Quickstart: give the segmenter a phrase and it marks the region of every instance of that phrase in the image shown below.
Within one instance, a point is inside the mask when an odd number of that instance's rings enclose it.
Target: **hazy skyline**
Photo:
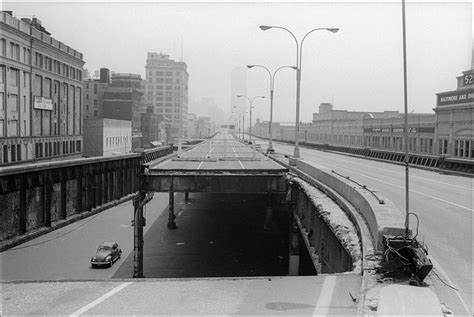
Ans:
[[[228,111],[230,103],[230,81],[232,68],[251,64],[262,64],[273,70],[283,65],[294,65],[296,58],[295,42],[287,32],[276,29],[263,32],[257,27],[262,24],[283,26],[293,31],[299,41],[308,30],[319,27],[337,27],[341,30],[335,34],[323,31],[314,32],[304,41],[302,62],[301,121],[308,122],[321,102],[333,102],[335,109],[362,111],[403,110],[403,82],[401,10],[401,1],[394,2],[268,3],[219,2],[163,3],[110,3],[3,2],[3,10],[11,10],[17,18],[37,16],[54,38],[84,54],[85,68],[92,73],[104,66],[114,71],[136,73],[144,76],[147,52],[162,52],[187,63],[189,76],[189,111],[202,115],[192,107],[204,98],[212,98],[223,111]],[[406,2],[408,87],[409,111],[431,113],[436,104],[436,93],[456,89],[456,77],[471,68],[472,48],[472,3]],[[279,71],[275,81],[274,121],[293,122],[295,117],[295,71],[288,69]],[[269,118],[269,76],[263,69],[252,69],[247,72],[248,83],[247,92],[249,96],[264,95],[268,98],[256,101],[255,117]]]

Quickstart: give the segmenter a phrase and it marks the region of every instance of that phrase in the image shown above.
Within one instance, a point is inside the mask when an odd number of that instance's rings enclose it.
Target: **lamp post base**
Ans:
[[[295,145],[293,157],[296,158],[300,158],[300,154],[299,147],[296,147]]]

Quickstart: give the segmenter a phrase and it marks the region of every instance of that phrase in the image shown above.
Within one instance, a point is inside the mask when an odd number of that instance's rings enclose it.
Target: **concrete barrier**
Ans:
[[[307,163],[300,159],[291,159],[290,165],[295,164],[298,169],[333,189],[351,203],[362,215],[367,223],[376,246],[376,251],[383,251],[382,239],[383,235],[392,235],[396,236],[405,234],[405,214],[400,210],[391,202],[384,198],[384,203],[380,204],[378,199],[375,198],[368,190],[355,186],[355,184],[346,179],[331,172],[331,170],[313,163]]]

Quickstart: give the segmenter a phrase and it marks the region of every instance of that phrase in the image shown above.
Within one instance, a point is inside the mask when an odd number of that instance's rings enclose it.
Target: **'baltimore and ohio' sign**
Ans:
[[[472,102],[474,103],[474,89],[469,89],[471,90],[463,91],[458,91],[442,93],[437,94],[437,106],[442,106],[456,104],[462,104]]]

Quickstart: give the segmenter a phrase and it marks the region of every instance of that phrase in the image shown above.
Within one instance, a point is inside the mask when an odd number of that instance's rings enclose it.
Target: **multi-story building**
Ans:
[[[149,148],[157,145],[163,138],[160,124],[163,120],[163,116],[161,114],[157,114],[153,113],[153,107],[149,106],[146,113],[141,113],[141,121],[142,143],[142,148]]]
[[[207,138],[213,135],[214,131],[214,126],[212,125],[211,118],[209,117],[198,117],[197,124],[197,137],[201,139],[203,138]]]
[[[100,68],[100,78],[84,78],[83,101],[83,112],[84,120],[91,118],[92,119],[103,118],[103,94],[106,88],[110,87],[110,73],[109,69],[105,68]]]
[[[105,88],[103,95],[103,114],[104,118],[123,120],[128,120],[132,122],[132,148],[142,148],[141,114],[145,112],[142,100],[143,93],[141,89],[141,76],[136,74],[123,73],[114,73],[111,78],[111,83],[109,87]]]
[[[189,139],[191,139],[196,138],[197,134],[197,115],[193,113],[188,113],[188,123],[187,128],[188,130],[187,135]]]
[[[146,74],[145,99],[147,104],[153,105],[154,109],[154,113],[163,115],[164,118],[169,120],[170,124],[170,140],[175,142],[180,138],[187,137],[188,107],[188,75],[186,62],[177,62],[169,58],[169,55],[165,55],[161,53],[148,53],[146,64]]]
[[[97,118],[95,119],[89,119],[84,121],[84,150],[83,154],[85,157],[106,156],[129,153],[131,151],[132,141],[132,128],[131,121],[127,120],[122,120],[102,118]]]
[[[437,104],[434,110],[436,114],[436,133],[435,138],[437,154],[441,154],[462,159],[474,159],[474,68],[463,72],[463,75],[457,77],[457,89],[453,91],[443,92],[437,94]]]
[[[78,157],[82,155],[82,90],[83,54],[53,38],[37,18],[21,20],[13,17],[11,11],[1,11],[0,16],[0,164],[57,158]]]

